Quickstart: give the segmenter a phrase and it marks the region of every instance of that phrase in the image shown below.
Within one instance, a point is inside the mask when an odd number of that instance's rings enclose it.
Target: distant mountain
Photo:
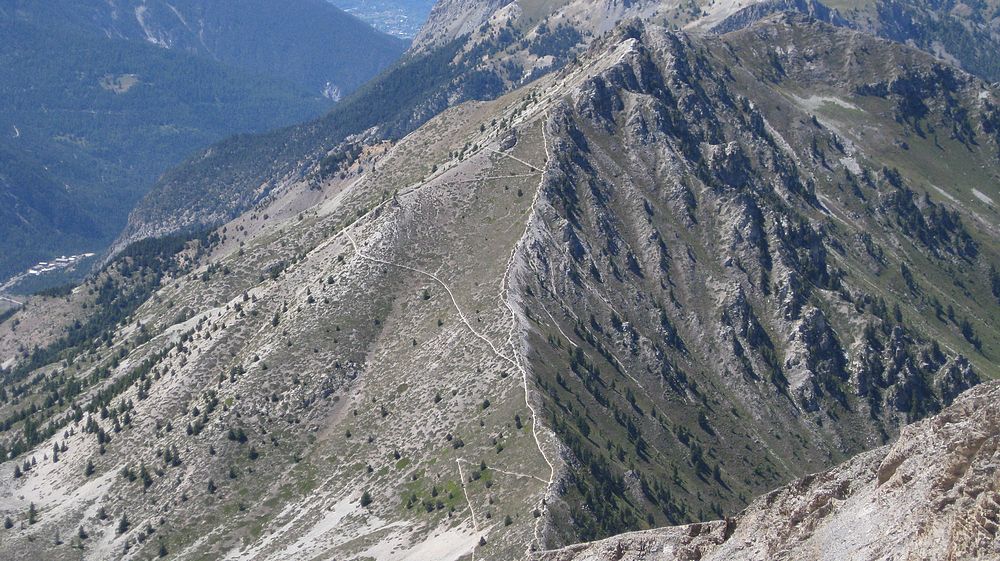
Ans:
[[[168,49],[208,58],[251,73],[282,80],[301,87],[316,95],[349,93],[397,59],[409,44],[405,41],[376,31],[369,25],[322,0],[275,1],[271,0],[212,1],[198,0],[52,0],[18,5],[18,17],[39,26],[61,26],[87,33],[150,43]]]
[[[514,0],[439,0],[434,6],[430,13],[427,23],[414,40],[415,47],[423,49],[445,43],[466,34],[471,34],[487,21],[489,17],[505,6],[512,4]],[[534,7],[549,10],[555,7],[557,3],[542,2]]]
[[[828,2],[813,0],[734,0],[708,2],[703,8],[703,15],[691,24],[696,27],[712,28],[718,31],[730,31],[775,12],[787,10],[805,12],[832,23],[857,29],[918,48],[992,82],[1000,79],[1000,3],[995,0],[966,3],[949,0],[832,0]]]
[[[299,0],[283,3],[262,2],[252,11],[227,2],[40,2],[8,4],[0,8],[0,157],[5,163],[0,175],[0,279],[57,253],[99,251],[118,234],[133,206],[160,174],[194,151],[233,134],[267,130],[316,117],[333,105],[324,95],[338,96],[377,73],[402,52],[406,44],[380,33],[322,1]]]

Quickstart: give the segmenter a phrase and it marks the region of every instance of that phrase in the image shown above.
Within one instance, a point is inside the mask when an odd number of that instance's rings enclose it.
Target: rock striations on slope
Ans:
[[[797,16],[778,15],[724,36],[698,36],[632,21],[597,41],[579,62],[493,101],[460,104],[396,142],[374,142],[333,153],[212,233],[193,240],[171,239],[135,245],[79,289],[54,301],[37,298],[0,328],[5,395],[0,400],[0,441],[11,459],[0,466],[0,517],[11,517],[0,555],[53,559],[147,558],[161,551],[177,559],[523,559],[541,551],[628,531],[729,517],[769,490],[892,441],[906,424],[937,414],[981,379],[996,376],[1000,306],[992,287],[998,258],[996,209],[980,197],[996,195],[1000,95],[989,85],[915,50]]]

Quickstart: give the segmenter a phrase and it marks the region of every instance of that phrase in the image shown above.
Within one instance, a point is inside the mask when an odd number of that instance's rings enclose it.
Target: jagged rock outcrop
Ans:
[[[427,21],[413,41],[413,48],[417,50],[429,49],[478,30],[497,10],[511,4],[514,0],[490,0],[486,1],[470,0],[442,0],[434,4]]]

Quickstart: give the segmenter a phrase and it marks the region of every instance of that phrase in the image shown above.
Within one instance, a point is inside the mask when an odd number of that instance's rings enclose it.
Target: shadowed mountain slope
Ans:
[[[865,560],[906,558],[931,559],[993,559],[1000,551],[997,535],[997,520],[1000,515],[1000,494],[997,477],[1000,387],[994,382],[969,391],[937,416],[905,428],[896,443],[867,452],[826,472],[810,475],[756,500],[734,519],[627,534],[591,544],[574,546],[535,557],[544,561],[666,560],[695,558],[709,560],[776,559],[848,559]]]

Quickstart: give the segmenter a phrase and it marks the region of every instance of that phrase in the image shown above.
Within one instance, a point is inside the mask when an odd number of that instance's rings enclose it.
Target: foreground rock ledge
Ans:
[[[862,454],[830,470],[803,478],[757,499],[735,519],[623,534],[604,540],[537,554],[538,561],[741,560],[782,559],[806,560],[947,559],[1000,559],[1000,540],[997,533],[1000,516],[1000,382],[991,382],[967,391],[953,405],[936,416],[905,428],[896,443]]]

